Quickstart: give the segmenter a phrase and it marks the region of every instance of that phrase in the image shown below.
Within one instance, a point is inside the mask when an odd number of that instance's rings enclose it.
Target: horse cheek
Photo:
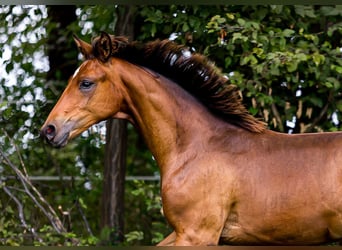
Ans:
[[[100,120],[101,119],[108,119],[108,118],[113,116],[116,113],[120,111],[120,101],[118,97],[119,96],[111,96],[103,97],[99,96],[93,105],[95,107],[94,114],[101,114]]]

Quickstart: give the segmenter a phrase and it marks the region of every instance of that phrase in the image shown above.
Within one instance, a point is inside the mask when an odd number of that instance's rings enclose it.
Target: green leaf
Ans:
[[[246,23],[246,21],[244,19],[240,18],[239,19],[238,17],[237,22],[240,26],[244,26]]]
[[[287,71],[291,73],[292,72],[296,71],[298,67],[298,62],[296,61],[292,61],[287,63],[286,62]]]
[[[141,231],[133,231],[131,232],[130,232],[126,234],[125,233],[125,237],[127,241],[127,242],[131,242],[135,240],[142,240],[144,237],[144,233]]]
[[[9,107],[8,108],[2,111],[1,114],[2,118],[6,120],[9,120],[12,116],[12,109],[13,108]]]
[[[267,56],[264,54],[264,50],[261,48],[253,48],[252,52],[258,56],[260,58],[264,58]]]
[[[226,15],[229,19],[234,20],[235,19],[235,15],[232,13],[226,13]]]
[[[185,22],[182,27],[182,31],[185,32],[189,31],[189,26],[187,22]]]
[[[326,83],[322,84],[328,88],[332,88],[335,86],[330,82],[324,82]]]
[[[220,24],[226,23],[226,19],[222,17],[221,17],[217,19],[217,22]]]
[[[284,37],[289,37],[294,36],[292,35],[296,32],[293,30],[289,29],[285,29],[285,31],[284,29],[282,33]]]
[[[0,110],[8,105],[8,102],[6,101],[2,101],[4,102],[0,102]]]
[[[241,40],[245,42],[248,41],[248,37],[243,35],[241,34],[243,33],[236,32],[238,33],[233,33],[233,37],[232,41],[233,43],[237,40]]]
[[[312,6],[302,5],[297,5],[296,4],[295,9],[296,14],[300,15],[301,17],[305,17],[316,18],[316,16],[314,12],[314,10]]]
[[[225,60],[225,68],[229,68],[230,64],[231,66],[232,61],[231,57],[226,57]]]
[[[260,109],[251,107],[248,109],[250,113],[254,116],[258,113],[259,110]]]
[[[151,31],[149,32],[151,32],[151,36],[154,37],[156,33],[157,29],[156,23],[152,23],[151,27]]]
[[[244,57],[242,57],[242,59],[240,63],[240,65],[248,65],[246,64],[254,65],[258,63],[258,61],[253,54],[250,54]]]
[[[275,64],[271,64],[270,67],[270,74],[275,76],[279,76],[280,74],[280,72],[278,64],[274,63]]]
[[[325,82],[325,84],[327,87],[334,88],[336,90],[338,90],[340,87],[341,86],[340,82],[337,78],[333,77],[327,77],[327,82]]]
[[[322,63],[323,64],[325,60],[325,56],[321,54],[315,53],[312,55],[312,58],[316,66],[318,66]]]
[[[333,70],[339,73],[340,74],[342,74],[342,67],[337,65],[334,65],[334,64],[330,66],[331,70]]]
[[[297,52],[294,56],[294,58],[298,60],[299,61],[307,61],[308,57],[307,55],[303,53],[299,53]]]
[[[282,52],[283,51],[286,49],[286,39],[284,37],[280,37],[279,40],[279,48]]]

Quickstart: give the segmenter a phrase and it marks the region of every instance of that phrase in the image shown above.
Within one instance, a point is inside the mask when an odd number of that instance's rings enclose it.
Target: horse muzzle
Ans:
[[[68,142],[69,137],[70,133],[69,131],[63,131],[63,129],[62,129],[59,131],[58,132],[57,126],[51,123],[49,125],[43,126],[40,132],[41,137],[45,139],[46,143],[47,142],[54,147],[59,148],[64,147]]]

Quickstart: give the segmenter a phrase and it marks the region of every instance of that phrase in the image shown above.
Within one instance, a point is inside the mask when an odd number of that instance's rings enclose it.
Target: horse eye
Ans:
[[[94,84],[95,83],[88,80],[82,80],[80,83],[79,88],[82,90],[89,90]]]

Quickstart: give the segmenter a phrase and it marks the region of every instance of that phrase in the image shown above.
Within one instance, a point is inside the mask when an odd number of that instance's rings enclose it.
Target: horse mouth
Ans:
[[[63,134],[63,136],[57,139],[56,137],[51,140],[50,140],[47,138],[44,139],[52,146],[56,148],[61,148],[65,146],[68,143],[69,133],[70,132]]]

